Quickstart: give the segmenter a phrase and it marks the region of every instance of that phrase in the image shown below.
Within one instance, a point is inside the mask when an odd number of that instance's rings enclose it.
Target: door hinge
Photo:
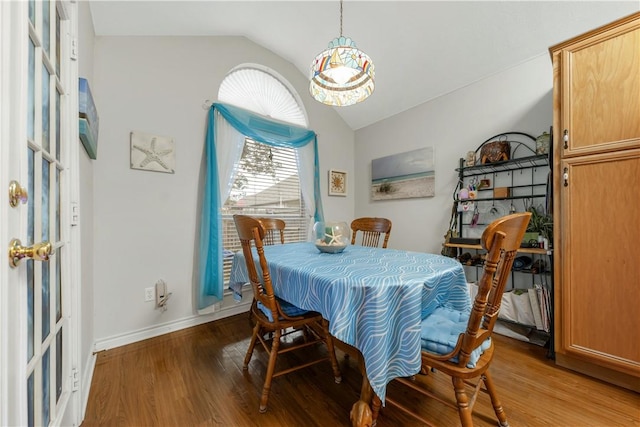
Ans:
[[[71,37],[70,44],[71,44],[70,49],[70,59],[73,60],[77,60],[78,56],[78,41],[76,37]]]
[[[70,225],[73,226],[77,226],[79,223],[79,214],[80,216],[79,207],[79,203],[77,202],[71,202],[71,212]]]
[[[80,378],[79,372],[77,368],[73,368],[71,373],[72,377],[72,391],[74,392],[79,390]]]

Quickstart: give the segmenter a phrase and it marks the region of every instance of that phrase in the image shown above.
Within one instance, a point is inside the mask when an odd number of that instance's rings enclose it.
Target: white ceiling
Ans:
[[[547,55],[550,46],[614,20],[640,10],[640,0],[623,1],[378,1],[345,0],[343,7],[343,35],[351,37],[372,59],[376,68],[376,88],[372,96],[363,103],[336,109],[350,127],[356,130],[477,81],[508,67],[516,65],[540,55]],[[272,51],[296,66],[304,75],[308,75],[311,62],[340,31],[339,0],[305,1],[217,1],[89,0],[97,36],[152,35],[244,36]]]

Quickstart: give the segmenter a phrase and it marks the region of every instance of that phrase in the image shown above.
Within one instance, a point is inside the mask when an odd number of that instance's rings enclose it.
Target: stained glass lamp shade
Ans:
[[[349,38],[340,36],[329,43],[328,49],[319,54],[312,63],[311,68],[310,92],[313,98],[325,104],[335,106],[347,106],[363,101],[374,92],[374,66],[369,56],[357,48],[355,42]]]

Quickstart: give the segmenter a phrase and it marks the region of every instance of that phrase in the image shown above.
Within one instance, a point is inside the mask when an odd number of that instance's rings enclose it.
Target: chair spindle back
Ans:
[[[526,212],[509,215],[494,221],[484,231],[481,240],[482,247],[487,251],[483,274],[478,284],[478,292],[474,300],[466,331],[460,338],[458,342],[459,354],[458,366],[464,366],[468,363],[472,351],[490,336],[496,322],[507,280],[511,270],[513,262],[527,227],[531,213]]]
[[[370,217],[355,218],[351,223],[352,234],[351,243],[352,245],[356,244],[356,235],[358,231],[362,232],[362,238],[361,242],[362,246],[375,247],[379,246],[381,236],[384,234],[382,248],[386,248],[389,239],[392,226],[392,222],[388,219],[384,218]]]
[[[277,243],[283,244],[285,243],[284,234],[284,230],[286,226],[285,221],[277,218],[264,217],[262,218],[257,218],[262,225],[265,231],[265,235],[263,241],[263,245],[273,245]]]
[[[267,261],[264,252],[264,248],[263,239],[265,235],[265,231],[260,221],[255,218],[249,216],[237,214],[233,216],[246,263],[248,276],[252,287],[255,300],[260,302],[272,311],[274,322],[277,323],[281,315],[279,306],[275,298]],[[251,244],[255,245],[261,267],[262,279],[261,279],[256,267]]]

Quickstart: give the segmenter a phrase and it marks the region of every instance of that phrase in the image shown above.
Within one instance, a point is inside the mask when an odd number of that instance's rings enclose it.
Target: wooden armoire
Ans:
[[[549,48],[554,72],[553,164],[555,287],[555,347],[557,364],[640,392],[640,13],[636,13]]]

